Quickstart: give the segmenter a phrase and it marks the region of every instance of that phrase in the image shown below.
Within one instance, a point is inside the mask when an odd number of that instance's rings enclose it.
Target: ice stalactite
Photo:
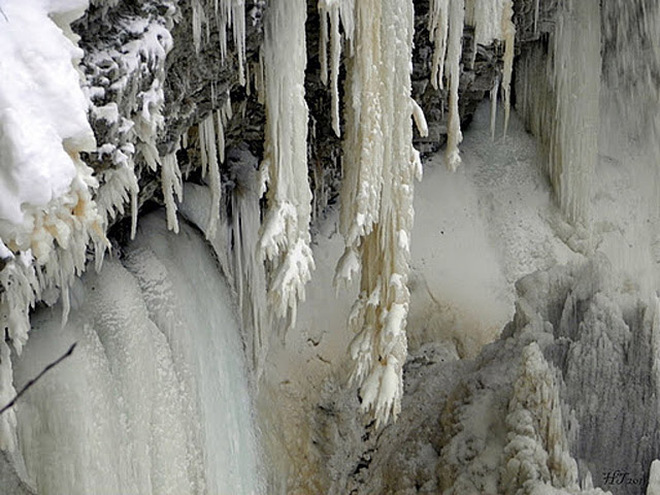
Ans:
[[[214,0],[211,8],[210,1],[200,0],[191,1],[192,8],[192,21],[193,43],[198,54],[204,44],[209,44],[210,39],[211,23],[215,20],[219,29],[219,47],[222,61],[226,59],[228,51],[227,33],[231,25],[233,41],[237,57],[239,83],[244,86],[246,82],[246,38],[245,7],[244,0]]]
[[[234,277],[234,289],[238,298],[238,306],[248,354],[258,378],[264,369],[264,363],[269,344],[267,305],[266,297],[267,287],[264,266],[256,250],[258,244],[261,212],[259,203],[262,193],[259,189],[260,184],[258,178],[257,160],[248,150],[234,149],[228,153],[228,160],[236,186],[231,197],[231,232],[234,249],[231,250]]]
[[[177,206],[174,198],[175,194],[180,202],[183,198],[183,194],[182,179],[175,151],[161,158],[161,167],[160,165],[161,175],[162,191],[167,213],[167,227],[175,233],[179,233],[179,226],[177,216]]]
[[[448,168],[455,170],[460,165],[461,161],[458,147],[462,139],[458,101],[461,70],[460,63],[462,51],[462,42],[465,11],[464,0],[451,0],[449,7],[449,21],[447,41],[446,67],[449,80],[449,102],[448,129],[446,151],[446,160]]]
[[[305,27],[306,13],[306,4],[304,0],[271,0],[264,28],[264,43],[262,48],[266,119],[263,169],[268,171],[268,209],[263,222],[258,246],[262,257],[270,262],[270,271],[268,292],[270,304],[276,314],[282,317],[288,314],[291,322],[295,321],[298,299],[304,299],[304,286],[310,279],[314,264],[310,243],[309,228],[312,196],[308,180],[307,159],[307,133],[308,111],[304,96],[304,86],[306,59]]]
[[[434,44],[434,49],[431,78],[432,85],[437,89],[444,89],[443,78],[446,72],[448,81],[449,101],[448,133],[447,137],[446,158],[448,168],[455,170],[461,162],[458,147],[462,139],[458,106],[458,94],[461,70],[460,64],[462,51],[462,42],[465,13],[465,0],[432,0],[430,9],[429,24],[430,39]]]
[[[435,89],[444,89],[444,73],[445,59],[447,51],[447,44],[449,21],[449,8],[450,0],[433,0],[431,3],[428,28],[430,41],[434,43],[434,49],[432,61],[431,76],[431,83]]]
[[[356,1],[355,12],[354,52],[347,63],[347,102],[345,114],[344,173],[341,195],[342,206],[340,228],[346,243],[346,251],[338,263],[335,282],[348,281],[361,269],[360,293],[349,318],[349,326],[357,334],[350,346],[351,355],[355,362],[352,379],[361,386],[362,409],[373,414],[379,425],[398,415],[402,391],[402,368],[407,354],[405,328],[410,295],[406,285],[409,268],[409,243],[414,214],[412,206],[414,178],[421,178],[421,164],[418,153],[412,146],[412,116],[416,108],[410,96],[413,23],[413,6],[411,1],[389,0]]]
[[[146,22],[131,20],[123,20],[123,28],[131,40],[121,45],[123,38],[111,39],[107,46],[102,46],[90,52],[86,59],[87,91],[92,102],[91,112],[94,119],[104,121],[103,125],[114,131],[115,139],[99,143],[98,153],[100,159],[106,159],[113,165],[98,174],[100,185],[95,201],[99,207],[104,230],[112,218],[124,213],[125,204],[130,201],[131,213],[131,238],[135,235],[137,223],[139,186],[137,181],[138,163],[143,163],[155,172],[162,161],[157,146],[158,135],[164,125],[163,109],[164,103],[163,82],[165,78],[165,60],[174,43],[169,30],[173,27],[173,7],[162,16],[151,18]],[[106,245],[96,243],[96,265],[100,268]],[[113,94],[116,101],[107,102]]]
[[[598,148],[600,79],[601,71],[600,3],[595,0],[578,1],[568,0],[563,5],[550,43],[552,55],[546,58],[541,49],[533,49],[523,54],[518,65],[520,75],[517,79],[517,107],[533,133],[539,137],[548,159],[547,171],[562,211],[573,224],[588,226],[590,217],[591,185]]]
[[[211,113],[199,124],[199,138],[201,155],[202,171],[202,177],[206,177],[212,194],[212,199],[209,212],[209,218],[206,230],[206,235],[210,240],[215,234],[219,217],[219,213],[221,193],[221,183],[218,152],[222,149],[222,155],[224,155],[223,125],[221,120],[218,121],[218,132],[216,136],[216,122],[215,113]]]
[[[502,76],[502,88],[504,95],[504,109],[505,113],[504,120],[504,134],[506,137],[510,115],[511,93],[511,86],[515,44],[515,27],[513,21],[513,4],[512,0],[505,0],[502,16],[502,33],[505,45],[504,56],[504,64]]]
[[[504,135],[507,129],[510,105],[510,87],[513,65],[515,30],[513,22],[513,5],[511,0],[499,0],[486,2],[475,0],[431,0],[428,28],[430,39],[434,44],[431,72],[431,83],[435,89],[444,89],[444,80],[445,76],[448,84],[449,104],[446,156],[446,162],[449,169],[454,170],[461,164],[459,148],[462,138],[459,108],[459,88],[460,84],[463,31],[465,23],[475,28],[475,43],[489,45],[496,40],[503,40],[505,45],[501,84],[504,97],[504,108],[505,114]],[[497,85],[491,93],[491,98],[496,98],[501,79],[497,80]]]
[[[341,51],[340,19],[344,30],[344,37],[348,42],[352,43],[354,27],[353,22],[354,0],[320,0],[318,6],[321,19],[320,51],[319,56],[321,68],[321,80],[326,85],[328,81],[328,67],[327,46],[329,40],[330,46],[330,86],[332,98],[332,126],[336,135],[340,137],[339,100],[339,92],[338,85]],[[328,21],[330,28],[328,33]]]

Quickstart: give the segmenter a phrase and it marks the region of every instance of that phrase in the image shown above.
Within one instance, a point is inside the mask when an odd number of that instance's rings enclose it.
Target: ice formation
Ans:
[[[361,387],[362,409],[372,413],[380,425],[398,414],[402,392],[401,370],[406,356],[405,324],[409,301],[407,282],[409,254],[409,240],[413,219],[412,199],[414,177],[421,178],[421,164],[418,154],[412,146],[412,115],[416,109],[410,96],[410,79],[413,27],[413,2],[387,1],[364,1],[356,3],[354,17],[354,52],[347,64],[347,80],[346,127],[344,149],[344,177],[341,194],[342,206],[340,228],[346,243],[345,252],[338,264],[336,282],[349,281],[361,270],[360,293],[349,318],[349,326],[357,334],[349,349],[355,362],[353,378]]]
[[[506,494],[517,494],[522,486],[524,493],[533,493],[543,488],[553,488],[575,493],[579,491],[577,464],[571,457],[564,428],[558,389],[551,369],[536,343],[530,343],[523,351],[521,367],[509,404],[509,413],[506,419],[509,441],[504,450],[506,458],[501,484],[504,488]]]
[[[264,96],[266,115],[263,169],[268,178],[268,209],[263,222],[259,244],[260,255],[271,264],[268,293],[271,306],[278,316],[289,316],[290,322],[295,322],[298,299],[304,299],[304,286],[310,279],[314,264],[310,243],[309,228],[312,196],[307,175],[307,129],[308,111],[304,96],[304,84],[306,61],[305,27],[306,5],[304,0],[279,1],[271,3],[265,24],[264,41],[262,56],[265,83]]]
[[[339,93],[338,85],[342,40],[342,35],[340,31],[340,20],[343,27],[343,37],[352,45],[354,27],[353,22],[354,0],[320,0],[318,4],[321,19],[320,34],[319,57],[321,68],[321,80],[326,85],[328,81],[328,66],[327,47],[329,41],[330,47],[330,86],[332,98],[332,125],[336,135],[340,136],[341,132],[340,128]],[[330,30],[328,33],[328,22]]]
[[[532,132],[539,137],[547,157],[547,172],[564,213],[572,223],[588,227],[590,219],[590,204],[594,169],[598,152],[599,118],[599,103],[601,72],[601,51],[600,6],[598,1],[579,1],[571,0],[563,3],[556,28],[551,40],[552,57],[541,56],[541,52],[529,51],[521,57],[518,66],[521,76],[517,78],[518,111],[524,116]]]
[[[232,31],[232,39],[234,44],[238,62],[238,75],[240,84],[244,86],[246,82],[245,7],[244,0],[214,0],[211,8],[209,0],[194,0],[191,2],[192,8],[192,20],[193,40],[196,51],[200,51],[203,44],[207,46],[210,42],[211,21],[215,21],[219,28],[219,48],[222,60],[226,59],[228,52],[227,34],[230,26]]]
[[[431,73],[431,84],[437,89],[444,89],[443,77],[447,78],[449,97],[449,111],[446,152],[446,164],[452,170],[456,170],[461,162],[459,148],[462,138],[458,101],[458,94],[460,85],[463,31],[465,24],[475,27],[475,43],[487,45],[498,39],[505,42],[504,65],[502,72],[502,90],[504,94],[505,121],[503,130],[506,135],[510,105],[510,86],[513,67],[515,28],[513,21],[513,5],[512,0],[483,1],[477,0],[431,0],[428,26],[430,39],[434,44]],[[496,96],[496,89],[490,97]]]
[[[174,494],[222,493],[258,495],[264,491],[240,335],[227,286],[202,236],[182,221],[180,236],[168,232],[164,213],[141,219],[140,234],[127,250],[122,263],[108,259],[99,274],[90,271],[74,288],[74,304],[68,324],[62,328],[52,316],[59,308],[39,310],[33,318],[34,332],[22,358],[16,361],[16,382],[20,385],[33,376],[57,349],[73,341],[79,342],[73,356],[59,365],[57,372],[46,376],[17,407],[19,447],[25,461],[26,477],[37,493],[60,493],[86,495],[91,493]]]
[[[22,439],[32,483],[71,493],[111,486],[122,492],[160,492],[166,487],[219,490],[224,480],[203,471],[203,451],[219,463],[220,428],[202,432],[181,411],[212,417],[224,404],[205,372],[215,369],[222,346],[187,339],[190,332],[172,313],[177,298],[190,310],[200,300],[215,306],[186,281],[175,299],[167,292],[188,275],[175,266],[172,284],[161,265],[181,251],[194,262],[201,248],[179,243],[195,235],[176,217],[183,191],[183,151],[199,151],[202,185],[185,190],[206,200],[187,208],[214,247],[225,242],[232,251],[218,256],[235,288],[246,347],[258,374],[264,370],[272,322],[264,296],[275,314],[294,321],[314,266],[309,228],[313,200],[308,181],[308,117],[305,94],[307,4],[302,0],[271,0],[267,12],[260,67],[245,62],[245,2],[195,0],[184,7],[168,1],[142,19],[121,19],[124,40],[104,39],[84,57],[87,82],[82,92],[76,62],[82,55],[67,24],[85,9],[86,3],[29,0],[22,5],[0,0],[0,65],[11,75],[0,81],[0,312],[7,330],[0,344],[0,405],[13,394],[10,342],[18,355],[27,340],[29,306],[37,299],[52,305],[60,296],[65,335],[81,337],[89,363],[77,366],[96,387],[89,405],[59,381],[23,405]],[[564,0],[545,56],[542,43],[522,53],[517,70],[517,105],[547,153],[547,172],[565,216],[575,225],[593,227],[597,242],[585,249],[546,201],[543,180],[533,181],[536,196],[500,186],[518,158],[497,164],[497,149],[479,142],[479,151],[493,164],[489,172],[460,176],[476,183],[431,206],[459,206],[453,220],[489,232],[497,247],[472,232],[461,239],[479,242],[480,264],[431,271],[456,283],[447,291],[473,303],[467,310],[492,317],[472,290],[484,280],[483,293],[539,268],[545,271],[519,283],[518,312],[505,337],[469,363],[456,364],[457,376],[443,370],[453,402],[441,414],[444,447],[426,455],[439,461],[444,493],[597,493],[587,472],[617,459],[610,439],[601,439],[598,421],[625,431],[657,431],[657,400],[646,401],[657,387],[659,314],[654,265],[658,261],[657,154],[658,118],[653,104],[639,112],[641,103],[657,102],[656,65],[649,69],[634,58],[643,49],[657,63],[660,58],[646,38],[658,41],[657,10],[640,20],[642,35],[632,32],[639,12],[623,0]],[[360,276],[359,293],[347,326],[356,334],[350,348],[362,409],[374,415],[376,428],[400,414],[412,290],[434,301],[437,313],[417,335],[433,335],[432,323],[457,318],[443,357],[476,356],[482,342],[457,314],[452,297],[437,292],[422,276],[409,283],[413,213],[413,181],[422,174],[419,156],[412,146],[412,122],[423,136],[428,130],[421,107],[411,98],[413,4],[411,0],[320,0],[320,79],[330,87],[332,130],[344,139],[341,228],[345,250],[336,268],[336,285]],[[225,158],[225,129],[233,115],[229,91],[219,101],[212,86],[211,109],[201,107],[189,134],[166,136],[164,109],[166,59],[173,46],[171,31],[182,10],[191,13],[193,47],[199,52],[219,49],[222,61],[228,59],[228,29],[232,30],[238,81],[245,85],[254,76],[266,114],[264,161],[259,171],[245,149]],[[502,68],[491,90],[491,132],[494,138],[499,92],[504,105],[504,135],[509,125],[515,35],[512,0],[432,0],[428,27],[434,47],[431,83],[449,94],[446,164],[453,170],[460,164],[461,129],[458,98],[463,67],[476,61],[462,60],[464,24],[474,28],[473,42],[503,52]],[[146,167],[160,179],[169,229],[186,233],[175,241],[165,241],[164,224],[144,226],[159,242],[137,241],[121,266],[114,260],[84,283],[108,282],[101,296],[72,282],[84,269],[89,239],[96,241],[98,267],[108,246],[104,230],[130,204],[132,238],[136,233],[140,174]],[[592,254],[592,247],[613,261],[625,243],[644,260],[633,267],[650,273],[643,282],[625,263],[613,263],[624,283],[619,295],[605,289],[594,274],[546,270],[550,266]],[[618,123],[613,99],[624,108],[623,122],[637,121],[655,141],[632,158],[597,140],[603,115]],[[91,441],[127,440],[115,453],[61,441],[59,434],[84,430],[99,404],[111,411]],[[501,209],[504,197],[519,200],[522,206],[503,218],[460,216],[467,204],[485,203]],[[59,449],[70,447],[79,478],[50,472]],[[0,450],[14,449],[16,418],[12,412],[0,418]],[[593,372],[623,393],[607,392],[613,411],[588,389]],[[90,100],[90,117],[110,129],[108,141],[95,144],[86,118]],[[633,186],[644,182],[644,200],[630,200],[631,188],[606,187],[629,175]],[[231,221],[223,217],[221,172],[229,176]],[[429,256],[462,249],[456,227],[440,250],[429,249]],[[103,165],[95,178],[78,153],[95,151]],[[606,27],[601,41],[601,21],[619,15],[627,28]],[[535,36],[541,28],[539,0],[530,2]],[[638,408],[624,421],[613,415],[628,402]],[[652,465],[648,493],[658,491],[658,462]],[[88,385],[70,369],[64,377],[90,394]],[[260,186],[267,187],[268,208],[261,223]],[[544,216],[533,243],[524,227]],[[658,458],[649,445],[638,448],[640,459]],[[347,73],[343,103],[339,84],[342,59]],[[131,379],[130,371],[149,378],[150,390]],[[70,403],[47,404],[55,393],[75,399]],[[625,57],[600,57],[615,44]],[[202,390],[210,403],[196,403],[189,397]],[[45,435],[39,432],[39,421],[57,425]],[[619,101],[613,94],[619,86],[631,86]],[[642,172],[629,166],[637,157],[645,161]],[[601,63],[608,91],[601,100]],[[597,160],[600,153],[616,164],[609,168]],[[37,356],[51,346],[34,341]],[[634,447],[622,446],[628,458],[637,455]],[[28,358],[19,378],[30,376]],[[311,171],[323,179],[323,163]],[[322,346],[313,335],[304,345]],[[318,353],[323,366],[337,366]],[[66,2],[69,10],[47,10]],[[153,435],[166,427],[172,436]],[[609,199],[624,192],[626,202]],[[218,25],[218,48],[211,43]],[[148,395],[150,410],[138,398]],[[242,354],[233,342],[230,355]],[[82,427],[70,421],[83,416]]]
[[[209,219],[207,225],[206,232],[207,238],[212,238],[215,234],[219,217],[221,189],[221,183],[219,163],[224,162],[224,147],[223,120],[218,111],[217,118],[214,111],[204,120],[199,124],[199,137],[202,171],[202,177],[208,176],[208,180],[212,196],[212,201],[209,210]],[[222,150],[219,161],[218,150]],[[216,121],[218,125],[218,131],[216,136]]]

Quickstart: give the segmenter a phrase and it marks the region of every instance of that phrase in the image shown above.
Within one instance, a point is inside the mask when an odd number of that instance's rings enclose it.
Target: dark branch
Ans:
[[[0,410],[0,415],[4,413],[7,410],[14,406],[18,399],[31,387],[49,371],[71,355],[73,351],[77,344],[77,342],[72,344],[68,351],[56,360],[48,365],[33,379],[26,383],[24,387],[20,390],[12,400]]]

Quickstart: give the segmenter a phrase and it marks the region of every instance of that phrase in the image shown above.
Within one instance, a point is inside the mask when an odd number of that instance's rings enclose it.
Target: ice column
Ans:
[[[409,292],[406,285],[409,268],[409,242],[413,219],[413,179],[422,175],[419,156],[412,146],[412,117],[415,107],[410,95],[411,87],[410,71],[412,66],[413,5],[411,0],[363,0],[355,4],[354,52],[347,64],[347,102],[345,114],[344,177],[341,194],[342,207],[340,229],[346,241],[346,249],[337,267],[336,281],[349,280],[361,269],[360,294],[349,319],[349,325],[357,334],[349,349],[356,364],[351,378],[361,386],[362,410],[371,412],[379,424],[399,414],[402,391],[402,368],[407,354],[405,328],[409,302]]]
[[[548,156],[548,174],[562,210],[572,223],[587,225],[589,220],[590,187],[598,149],[600,76],[601,72],[600,11],[599,2],[595,0],[567,0],[563,5],[551,43],[553,54],[546,59],[540,52],[529,52],[521,59],[518,95],[518,107],[533,132],[540,137],[542,145]]]
[[[304,284],[310,280],[314,264],[311,250],[309,228],[312,195],[309,187],[307,165],[307,133],[308,111],[304,96],[304,85],[306,61],[305,25],[306,15],[306,4],[304,0],[273,0],[270,4],[265,23],[264,42],[262,50],[265,88],[265,106],[266,114],[264,159],[262,169],[267,172],[268,190],[267,194],[268,208],[261,230],[259,245],[261,256],[270,262],[269,299],[270,305],[279,316],[289,315],[291,324],[295,319],[298,299],[304,299]]]

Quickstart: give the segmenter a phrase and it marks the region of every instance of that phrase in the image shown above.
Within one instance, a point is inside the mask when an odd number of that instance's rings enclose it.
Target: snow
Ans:
[[[81,77],[77,64],[82,55],[68,24],[84,12],[86,2],[45,2],[33,0],[21,3],[2,1],[0,7],[4,15],[0,17],[0,71],[4,75],[0,84],[0,239],[4,247],[3,257],[11,257],[1,275],[0,317],[9,335],[0,344],[3,362],[0,366],[0,398],[6,403],[13,393],[9,344],[20,354],[29,330],[28,310],[45,292],[62,294],[64,307],[68,304],[68,286],[83,269],[86,259],[86,247],[91,239],[103,245],[105,236],[92,194],[99,187],[91,169],[80,160],[79,152],[96,150],[96,142],[87,118],[88,102],[80,87]],[[11,451],[14,443],[11,437],[13,415],[11,411],[0,419],[0,447]]]
[[[425,164],[424,179],[416,188],[414,207],[416,212],[415,225],[411,237],[411,314],[409,324],[409,344],[413,350],[431,340],[444,339],[454,341],[462,357],[475,356],[484,344],[493,340],[513,315],[515,296],[514,284],[522,276],[555,265],[583,259],[557,237],[554,225],[561,216],[548,190],[547,182],[537,167],[538,154],[536,142],[527,134],[517,115],[512,115],[508,138],[492,141],[489,130],[490,125],[489,104],[484,101],[477,110],[463,146],[463,167],[455,172],[448,171],[441,155],[431,156]]]
[[[0,82],[0,212],[0,221],[22,224],[25,214],[21,209],[26,204],[42,207],[69,191],[72,181],[78,174],[74,161],[69,155],[81,151],[95,150],[95,140],[87,118],[87,101],[80,88],[80,75],[73,62],[82,57],[82,51],[63,35],[58,26],[48,17],[49,13],[62,10],[62,6],[52,5],[48,2],[32,0],[20,3],[3,1],[0,5],[6,17],[1,18],[2,26],[0,33],[0,71],[5,75]],[[4,223],[0,235],[8,242],[7,229]]]

